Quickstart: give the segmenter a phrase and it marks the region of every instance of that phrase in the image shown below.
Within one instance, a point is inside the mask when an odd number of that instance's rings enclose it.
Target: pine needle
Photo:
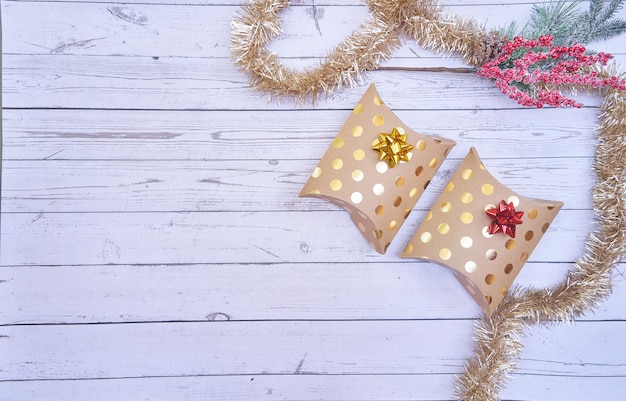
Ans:
[[[570,2],[563,0],[556,0],[543,5],[533,5],[530,20],[518,35],[533,39],[543,35],[550,35],[554,37],[554,44],[558,46],[569,46],[575,43],[586,44],[594,41],[610,39],[626,32],[626,21],[616,17],[617,12],[622,9],[625,0],[612,0],[608,2],[601,0],[591,0],[588,11],[584,12],[579,9],[581,0]],[[517,27],[513,22],[502,33],[510,37],[514,37]]]

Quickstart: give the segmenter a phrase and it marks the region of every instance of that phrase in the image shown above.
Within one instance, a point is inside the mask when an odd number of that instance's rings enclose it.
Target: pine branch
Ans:
[[[570,45],[568,39],[572,32],[572,27],[576,27],[578,23],[583,15],[577,8],[581,0],[577,0],[570,3],[561,0],[548,3],[545,5],[533,5],[530,21],[522,31],[523,36],[531,38],[535,38],[544,35],[553,35],[555,45]]]
[[[498,31],[500,34],[509,38],[512,38],[519,35],[517,33],[518,29],[518,26],[516,22],[517,21],[513,21],[507,26],[498,28]]]
[[[621,19],[614,19],[611,21],[605,22],[599,26],[594,31],[594,35],[593,39],[598,40],[605,40],[622,34],[626,32],[626,21]]]
[[[615,13],[620,10],[623,6],[623,0],[612,0],[609,4],[598,16],[597,20],[600,22],[607,21],[614,17]],[[595,0],[598,2],[603,4],[602,0]]]
[[[626,32],[626,23],[622,20],[614,17],[615,13],[623,7],[623,0],[613,0],[605,7],[603,0],[592,0],[590,4],[590,8],[588,12],[583,14],[577,24],[578,29],[575,29],[576,34],[572,35],[572,39],[578,42],[587,43],[597,40],[605,40]]]
[[[596,20],[602,11],[604,7],[604,0],[591,0],[590,5],[590,9],[588,13],[587,13],[590,18],[588,19],[591,21]]]
[[[568,46],[578,42],[586,44],[596,40],[605,40],[626,32],[626,21],[615,17],[616,13],[623,7],[625,0],[612,0],[608,3],[603,0],[590,0],[589,11],[583,12],[578,8],[582,0],[575,0],[571,2],[564,0],[555,0],[543,5],[533,5],[530,19],[519,35],[529,38],[537,38],[543,35],[553,35],[555,45],[562,46]],[[511,24],[504,33],[514,33],[516,29],[515,25]]]

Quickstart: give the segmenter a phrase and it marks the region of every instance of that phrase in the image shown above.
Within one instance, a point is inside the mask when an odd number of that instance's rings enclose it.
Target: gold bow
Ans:
[[[400,162],[408,162],[410,159],[410,152],[415,148],[406,142],[407,138],[407,134],[402,134],[394,127],[390,134],[384,133],[379,134],[379,138],[374,142],[372,149],[379,152],[381,161],[387,160],[390,167],[393,168]]]

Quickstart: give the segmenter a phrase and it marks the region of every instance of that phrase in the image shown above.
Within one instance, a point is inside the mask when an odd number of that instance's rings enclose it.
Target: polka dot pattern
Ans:
[[[381,174],[383,174],[387,172],[388,168],[388,163],[384,162],[378,162],[376,165],[376,171]]]
[[[405,249],[403,257],[426,259],[437,262],[452,269],[458,279],[488,315],[492,313],[505,295],[525,263],[562,206],[561,202],[545,201],[527,198],[513,192],[495,179],[482,164],[477,152],[473,148],[453,176]],[[523,223],[518,225],[516,239],[500,233],[491,235],[487,231],[491,222],[485,211],[501,201],[513,202],[517,210],[524,211]]]
[[[333,169],[338,170],[340,170],[343,166],[343,160],[338,158],[332,161],[332,165]]]
[[[460,199],[463,204],[469,204],[471,203],[473,199],[473,195],[471,194],[472,193],[466,192],[461,195]]]
[[[342,186],[343,186],[341,180],[337,179],[333,179],[330,183],[330,189],[333,191],[337,191],[341,190]]]
[[[466,272],[469,273],[473,273],[476,271],[477,267],[477,266],[476,262],[472,261],[467,261],[464,266]]]
[[[332,202],[348,210],[353,221],[368,242],[380,253],[384,253],[446,157],[454,142],[450,140],[422,135],[414,131],[400,120],[384,103],[380,98],[374,87],[370,86],[362,98],[354,108],[348,119],[309,178],[301,192],[300,196],[312,196]],[[407,141],[413,148],[408,162],[401,162],[391,169],[388,162],[380,160],[380,153],[371,149],[380,133],[390,133],[394,128],[402,135],[407,135]]]
[[[473,241],[472,237],[468,236],[463,236],[460,241],[460,243],[462,247],[467,249],[472,247],[473,243]]]
[[[385,122],[384,117],[381,115],[375,115],[372,119],[372,124],[376,126],[377,127],[381,127]]]
[[[460,218],[461,222],[465,224],[471,224],[473,221],[473,214],[469,212],[463,212],[462,214],[461,212]]]
[[[441,248],[439,251],[439,256],[441,260],[448,260],[451,258],[452,254],[452,252],[447,248]]]
[[[357,182],[359,182],[363,180],[364,176],[364,174],[362,170],[354,170],[352,173],[352,179]]]

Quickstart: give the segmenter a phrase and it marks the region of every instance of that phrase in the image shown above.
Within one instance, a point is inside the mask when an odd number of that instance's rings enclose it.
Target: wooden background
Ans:
[[[541,288],[561,281],[582,250],[587,234],[594,227],[591,200],[594,129],[601,97],[583,96],[583,110],[524,109],[500,94],[490,81],[467,72],[435,71],[432,67],[466,67],[456,57],[440,58],[408,41],[382,69],[367,74],[361,87],[339,91],[315,106],[271,103],[248,87],[229,59],[230,22],[242,0],[43,1],[2,0],[2,51],[3,141],[0,285],[0,400],[91,400],[453,400],[455,378],[473,352],[473,323],[482,312],[449,271],[437,265],[397,258],[470,146],[475,146],[494,175],[521,194],[566,202],[565,206],[518,278],[517,283]],[[371,250],[344,210],[319,200],[298,198],[297,194],[369,83],[375,83],[384,101],[413,129],[457,140],[457,144],[384,257]],[[508,400],[626,400],[626,288],[623,263],[614,278],[615,292],[598,310],[573,324],[531,328],[526,334],[519,370],[501,396]],[[307,0],[283,12],[285,33],[271,45],[288,66],[312,65],[368,16],[362,1]],[[445,0],[446,9],[496,28],[514,19],[523,25],[530,12],[532,1]],[[590,47],[612,52],[618,63],[626,61],[626,41],[623,37]]]

